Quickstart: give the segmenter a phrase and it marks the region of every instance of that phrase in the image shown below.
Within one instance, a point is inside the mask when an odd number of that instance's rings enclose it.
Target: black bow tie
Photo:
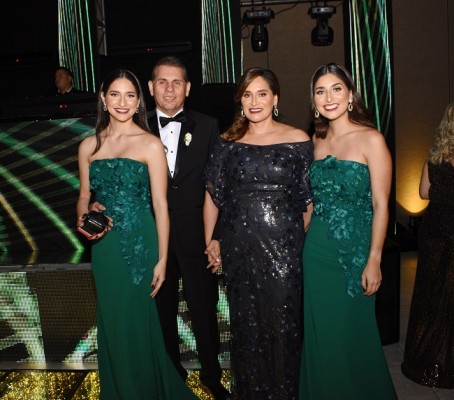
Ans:
[[[160,116],[159,119],[161,127],[164,127],[169,123],[173,121],[178,122],[184,122],[186,119],[184,113],[185,112],[181,112],[173,117],[168,117]]]

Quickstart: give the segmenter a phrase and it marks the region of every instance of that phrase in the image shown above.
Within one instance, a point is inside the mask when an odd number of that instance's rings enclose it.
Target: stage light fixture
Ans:
[[[261,22],[256,22],[252,30],[251,37],[251,44],[253,51],[258,52],[262,52],[267,50],[268,46],[268,32],[266,26]]]
[[[267,9],[255,10],[254,8],[245,12],[243,16],[243,24],[248,25],[254,25],[251,34],[251,44],[253,51],[258,52],[262,52],[267,51],[268,47],[268,32],[266,26],[270,21],[271,18],[274,18],[274,13],[271,9]]]
[[[317,46],[328,46],[333,43],[334,35],[333,29],[328,25],[328,20],[332,15],[336,13],[336,8],[331,6],[313,6],[309,8],[308,13],[312,18],[317,20],[317,25],[313,29],[311,33],[311,39],[312,45]]]

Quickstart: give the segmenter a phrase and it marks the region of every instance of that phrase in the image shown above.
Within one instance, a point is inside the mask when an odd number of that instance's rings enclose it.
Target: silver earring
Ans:
[[[241,115],[244,119],[245,118],[245,114],[242,108],[241,111]]]
[[[273,109],[273,113],[275,117],[278,117],[279,113],[277,106],[277,105],[272,106],[274,107]]]
[[[138,106],[135,112],[135,113],[139,113],[139,109]]]
[[[107,107],[106,104],[104,104],[103,109],[103,111],[107,111]]]
[[[320,114],[318,110],[316,108],[314,114],[315,118],[319,118]]]
[[[353,111],[353,105],[351,101],[348,103],[348,110],[349,112]]]

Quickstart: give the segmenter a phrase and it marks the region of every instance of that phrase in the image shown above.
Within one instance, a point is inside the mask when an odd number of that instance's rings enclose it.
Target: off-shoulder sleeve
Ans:
[[[303,165],[300,192],[305,205],[309,204],[313,201],[313,197],[309,173],[313,160],[313,145],[311,141],[307,141],[302,143],[300,147],[300,153]]]
[[[209,159],[205,172],[205,182],[207,191],[208,191],[217,207],[222,210],[224,204],[226,199],[227,177],[227,165],[229,153],[228,147],[229,143],[221,139],[215,145]]]

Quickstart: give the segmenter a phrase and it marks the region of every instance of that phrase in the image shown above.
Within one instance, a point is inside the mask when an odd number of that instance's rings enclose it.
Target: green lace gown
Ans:
[[[310,173],[314,199],[314,212],[303,250],[304,314],[304,333],[299,400],[393,400],[397,398],[382,349],[375,316],[375,296],[367,297],[362,294],[361,275],[366,264],[370,246],[372,217],[371,188],[368,167],[364,164],[352,161],[339,160],[329,155],[326,159],[314,161]]]
[[[94,160],[90,165],[90,187],[97,200],[106,206],[105,214],[113,218],[114,226],[104,237],[93,244],[92,251],[92,265],[97,295],[98,363],[101,391],[100,398],[104,400],[173,400],[198,399],[181,379],[166,353],[154,299],[150,297],[153,268],[158,258],[158,244],[155,222],[151,212],[150,187],[148,169],[143,163],[127,158]]]

